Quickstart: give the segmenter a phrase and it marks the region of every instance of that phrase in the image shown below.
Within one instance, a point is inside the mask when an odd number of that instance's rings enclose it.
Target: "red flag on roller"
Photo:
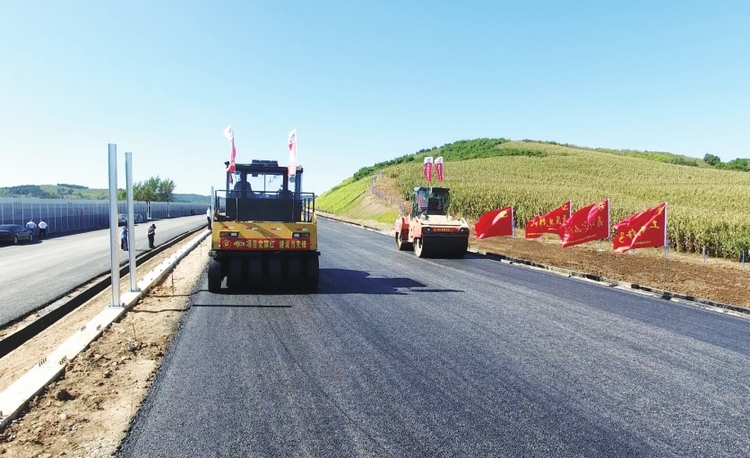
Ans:
[[[232,124],[228,125],[223,132],[223,134],[230,142],[230,159],[227,165],[226,171],[229,172],[229,183],[232,184],[233,182],[233,177],[232,173],[235,172],[236,168],[235,162],[236,160],[236,150],[234,140]]]
[[[559,234],[559,229],[562,224],[571,217],[571,201],[567,201],[561,206],[545,214],[533,218],[529,220],[526,227],[525,238],[530,239],[539,237],[547,233]]]
[[[497,236],[514,236],[514,229],[513,206],[503,208],[484,213],[475,224],[475,238],[482,239]]]
[[[605,239],[609,237],[609,199],[604,200],[584,207],[576,212],[567,220],[561,225],[558,232],[561,239],[563,248],[580,244],[599,239]]]
[[[435,168],[437,176],[438,181],[442,182],[444,179],[443,158],[442,156],[435,159]]]
[[[230,140],[230,159],[227,171],[232,172],[236,171],[235,170],[236,150],[235,146],[233,133],[233,129],[231,125],[230,125],[226,127],[223,133],[226,138]]]
[[[428,156],[424,158],[423,172],[425,177],[425,179],[429,182],[431,182],[432,178],[433,161],[433,157],[432,156]]]
[[[661,204],[630,216],[617,223],[614,227],[616,236],[613,242],[613,251],[621,253],[635,248],[658,247],[666,246],[666,217],[667,203],[661,203]]]

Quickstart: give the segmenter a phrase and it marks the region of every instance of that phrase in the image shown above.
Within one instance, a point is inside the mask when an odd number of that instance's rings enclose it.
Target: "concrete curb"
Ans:
[[[151,271],[146,274],[137,284],[138,291],[132,292],[126,292],[121,295],[122,307],[109,306],[105,309],[30,370],[0,394],[0,430],[2,430],[25,409],[31,399],[42,391],[61,376],[68,362],[72,360],[95,340],[113,323],[118,320],[139,301],[141,297],[159,281],[166,276],[176,264],[203,241],[211,233],[207,230],[193,238],[188,244],[180,249]]]
[[[614,287],[649,294],[655,297],[667,300],[688,302],[703,308],[713,308],[740,314],[745,317],[750,317],[750,309],[737,306],[660,289],[634,283],[611,279],[592,274],[555,267],[528,260],[508,256],[501,254],[472,249],[470,247],[470,252],[498,261],[522,265],[551,272],[568,277],[573,277],[598,283],[603,286]],[[341,219],[328,214],[324,214],[320,217],[360,227],[387,235],[392,235],[373,227]]]

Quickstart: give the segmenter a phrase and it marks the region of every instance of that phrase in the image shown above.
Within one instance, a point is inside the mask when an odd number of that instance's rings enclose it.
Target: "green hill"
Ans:
[[[317,202],[317,207],[323,211],[340,212],[367,192],[369,183],[380,173],[392,184],[393,190],[400,198],[409,199],[413,187],[426,184],[422,174],[422,163],[425,156],[443,156],[445,161],[445,182],[440,185],[451,188],[451,212],[474,220],[484,212],[509,205],[514,205],[517,227],[523,229],[530,218],[547,212],[571,198],[574,210],[605,198],[610,198],[612,224],[632,214],[662,202],[668,202],[668,237],[673,250],[699,253],[705,244],[709,255],[737,259],[750,248],[750,175],[740,166],[748,160],[741,159],[725,164],[661,152],[646,152],[594,149],[551,143],[497,139],[480,139],[458,142],[427,150],[362,169],[349,180],[322,195]]]
[[[94,189],[79,185],[67,184],[58,184],[56,185],[24,185],[8,187],[0,187],[0,197],[29,198],[55,199],[59,198],[66,199],[99,200],[105,200],[109,198],[109,193],[108,189]],[[201,203],[206,203],[210,202],[210,196],[205,196],[194,194],[180,194],[174,193],[174,202]]]

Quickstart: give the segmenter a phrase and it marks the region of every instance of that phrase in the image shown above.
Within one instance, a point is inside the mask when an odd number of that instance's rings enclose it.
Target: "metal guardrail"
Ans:
[[[80,293],[68,300],[63,302],[21,329],[0,339],[0,359],[15,350],[65,316],[90,300],[98,294],[111,286],[112,276],[103,272],[95,277],[100,279]],[[204,230],[206,226],[202,226],[179,235],[166,243],[160,244],[157,248],[138,255],[136,263],[138,266],[175,245],[196,232]],[[75,287],[49,304],[53,304],[69,294],[88,284],[87,282]],[[120,270],[120,277],[129,274],[129,265],[125,264]],[[45,307],[50,305],[45,303]]]

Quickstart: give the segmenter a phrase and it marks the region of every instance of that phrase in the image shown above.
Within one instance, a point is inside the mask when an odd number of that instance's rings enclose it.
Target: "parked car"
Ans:
[[[125,226],[127,223],[127,214],[120,213],[122,214],[118,214],[118,226]],[[145,220],[141,214],[134,214],[134,224],[136,224],[145,222]]]
[[[0,225],[0,243],[6,243],[17,244],[21,241],[29,242],[33,242],[33,232],[25,227],[20,225],[10,224]]]

